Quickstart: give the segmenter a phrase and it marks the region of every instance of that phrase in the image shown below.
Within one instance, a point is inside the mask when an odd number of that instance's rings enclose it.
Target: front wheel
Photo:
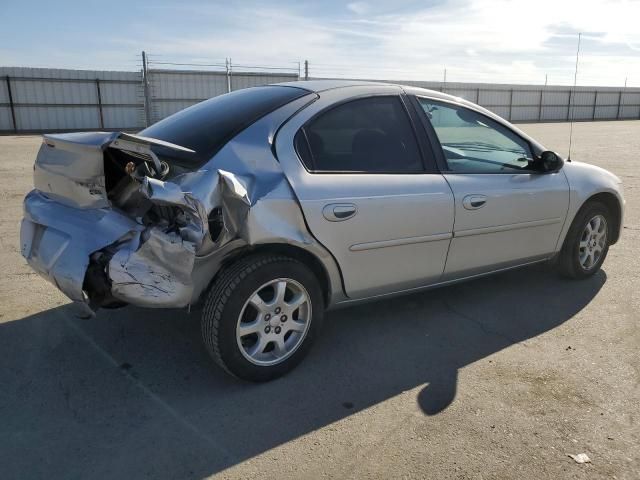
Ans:
[[[568,277],[578,279],[589,277],[599,270],[607,255],[611,236],[611,215],[608,209],[603,203],[593,201],[587,204],[578,212],[569,230],[559,257],[558,265],[560,273]]]
[[[209,352],[215,361],[228,372],[237,377],[251,381],[267,381],[285,374],[297,365],[307,353],[319,330],[323,314],[323,295],[314,274],[303,264],[291,258],[278,255],[254,255],[241,260],[222,271],[210,290],[206,300],[201,321],[203,338]]]

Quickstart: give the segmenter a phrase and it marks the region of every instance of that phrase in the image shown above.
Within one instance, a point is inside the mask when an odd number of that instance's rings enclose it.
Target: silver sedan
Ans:
[[[91,315],[99,308],[116,308],[129,304],[157,308],[187,307],[202,303],[202,337],[213,359],[230,374],[253,381],[265,381],[284,374],[300,362],[318,335],[325,309],[431,288],[537,262],[553,262],[561,274],[578,280],[595,274],[620,234],[624,208],[621,183],[615,175],[592,165],[564,160],[498,116],[463,99],[419,88],[362,82],[310,81],[250,88],[210,99],[156,123],[138,134],[99,132],[45,135],[34,169],[34,189],[25,199],[20,249],[30,265]]]

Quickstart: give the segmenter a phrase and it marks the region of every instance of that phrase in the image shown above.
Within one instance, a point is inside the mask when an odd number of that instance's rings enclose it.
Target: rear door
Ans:
[[[451,190],[442,176],[436,170],[428,143],[417,140],[413,124],[417,117],[407,109],[399,88],[390,87],[352,87],[322,92],[318,101],[300,113],[279,132],[276,146],[279,159],[297,195],[310,231],[335,257],[342,272],[346,294],[354,299],[408,289],[438,281],[442,275],[453,226],[453,198]]]
[[[569,203],[569,186],[563,171],[552,173],[544,173],[532,170],[532,148],[528,141],[504,125],[480,113],[462,106],[418,97],[419,105],[435,132],[444,154],[444,176],[452,188],[455,199],[455,218],[454,233],[443,278],[448,279],[475,274],[546,258],[554,252],[566,215]]]

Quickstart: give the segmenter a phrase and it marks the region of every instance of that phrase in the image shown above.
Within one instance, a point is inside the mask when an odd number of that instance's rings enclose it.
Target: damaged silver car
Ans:
[[[45,135],[34,168],[34,190],[25,197],[21,237],[22,254],[37,271],[88,312],[130,304],[154,308],[188,307],[202,301],[202,332],[205,345],[216,362],[233,375],[253,381],[266,381],[288,372],[303,358],[319,331],[325,309],[446,284],[535,262],[554,261],[563,274],[580,279],[596,273],[621,232],[624,203],[620,179],[602,169],[577,162],[567,162],[498,116],[463,99],[419,88],[361,82],[311,81],[249,88],[210,99],[162,120],[137,134],[99,132]]]

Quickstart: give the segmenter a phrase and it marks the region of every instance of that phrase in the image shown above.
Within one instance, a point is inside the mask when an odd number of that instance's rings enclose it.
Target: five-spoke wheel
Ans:
[[[591,270],[598,262],[607,244],[607,222],[605,218],[602,214],[597,214],[587,222],[582,233],[579,244],[579,261],[584,270]]]
[[[239,316],[236,332],[236,339],[242,352],[249,361],[258,365],[269,365],[280,362],[292,354],[302,342],[309,326],[312,313],[309,295],[304,287],[298,282],[289,278],[279,278],[268,282],[260,287],[250,296]]]
[[[611,235],[610,229],[612,224],[610,212],[605,205],[597,201],[590,201],[584,205],[576,215],[567,234],[558,259],[558,266],[561,273],[566,276],[573,278],[585,278],[597,272],[602,264],[607,254]]]

